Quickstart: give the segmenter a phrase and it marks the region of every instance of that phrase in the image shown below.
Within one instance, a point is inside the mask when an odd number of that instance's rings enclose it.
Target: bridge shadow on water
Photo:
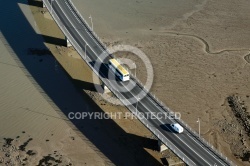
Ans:
[[[94,87],[97,86],[95,87],[99,86],[100,88],[101,85],[94,84],[90,82],[86,82],[81,80],[77,80],[75,79],[73,80],[72,80],[74,85],[75,85],[77,89],[81,90],[85,89],[83,90],[88,90],[93,92],[97,92],[96,88]]]
[[[41,35],[46,43],[48,43],[58,45],[66,45],[66,40],[64,39],[53,37],[45,35]]]
[[[29,0],[28,3],[29,1],[29,5],[39,7],[43,7],[43,3],[42,0],[41,1],[35,0]]]
[[[46,98],[49,104],[51,99],[53,104],[58,108],[58,112],[64,120],[70,112],[104,112],[86,93],[82,91],[82,88],[93,89],[93,86],[88,83],[75,80],[69,76],[63,68],[55,69],[55,59],[52,55],[42,56],[44,55],[37,56],[29,55],[28,53],[30,49],[47,49],[43,42],[47,40],[47,42],[58,44],[64,42],[47,36],[43,36],[36,33],[19,6],[29,5],[22,0],[9,0],[4,2],[4,5],[1,5],[0,9],[2,13],[0,16],[1,21],[0,25],[1,33],[1,40],[5,40],[14,52],[13,57],[20,66],[24,65],[23,71],[40,92],[42,95],[44,94],[50,98]],[[148,144],[144,142],[151,141],[146,138],[133,135],[127,133],[111,119],[94,120],[90,119],[78,120],[72,120],[66,119],[65,121],[75,130],[82,139],[88,140],[94,149],[104,155],[108,165],[109,160],[116,165],[160,165],[160,162],[151,156],[144,148],[153,148],[149,146],[155,141]],[[40,1],[29,0],[33,6],[42,6]],[[130,140],[127,144],[122,144],[120,138]],[[42,90],[38,89],[40,85]]]

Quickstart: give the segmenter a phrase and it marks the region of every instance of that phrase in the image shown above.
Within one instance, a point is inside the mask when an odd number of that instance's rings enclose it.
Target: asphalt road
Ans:
[[[176,120],[165,118],[161,119],[151,116],[151,118],[148,118],[148,124],[151,125],[161,132],[167,140],[173,144],[172,149],[174,148],[178,152],[179,150],[179,157],[183,158],[187,161],[189,161],[189,165],[207,166],[208,165],[216,166],[228,165],[228,164],[207,147],[196,137],[191,133],[184,129],[184,132],[180,134],[173,132],[169,126],[169,124],[174,123]],[[86,50],[87,55],[91,60],[91,65],[95,65],[95,62],[99,61],[100,57],[104,50],[91,34],[90,30],[84,25],[78,15],[75,13],[68,0],[53,0],[52,4],[53,8],[51,11],[51,6],[48,7],[48,10],[59,17],[62,23],[64,24],[68,31],[82,49],[81,57],[84,55],[85,46],[87,43]],[[154,113],[166,113],[166,111],[161,108],[140,86],[136,85],[134,88],[129,91],[124,92],[120,92],[120,98],[126,98],[132,100],[137,100],[132,97],[136,95],[142,91],[146,96],[139,101],[137,107],[138,112],[145,113],[143,114],[149,113],[153,114]],[[106,78],[108,67],[106,64],[110,56],[107,56],[104,60],[104,64],[103,64],[99,73],[102,77]],[[109,84],[108,86],[117,87],[121,84],[123,88],[127,89],[128,83],[120,82],[113,79],[108,80]],[[136,84],[132,78],[129,83],[132,84]],[[51,0],[48,0],[50,4],[51,4]],[[136,107],[136,102],[133,106]]]

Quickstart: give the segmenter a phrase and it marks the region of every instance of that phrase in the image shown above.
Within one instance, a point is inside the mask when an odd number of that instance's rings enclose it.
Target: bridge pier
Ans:
[[[101,86],[103,90],[103,94],[111,92],[108,88],[103,82]]]
[[[100,79],[102,91],[101,93],[105,94],[111,92],[109,88],[108,90],[108,88]]]
[[[158,145],[160,153],[168,149],[168,147],[164,144],[161,142],[162,141],[158,139]]]
[[[43,1],[44,0],[42,0],[42,5],[44,9],[46,7]]]
[[[72,45],[66,36],[65,35],[66,45],[67,47],[71,47]]]

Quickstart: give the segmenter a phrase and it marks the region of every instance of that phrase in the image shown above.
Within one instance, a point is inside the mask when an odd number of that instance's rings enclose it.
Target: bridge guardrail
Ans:
[[[226,157],[220,152],[216,149],[215,149],[213,145],[209,144],[205,139],[199,136],[197,132],[192,129],[189,125],[182,120],[180,119],[175,119],[175,121],[185,128],[191,135],[193,135],[196,140],[200,142],[204,145],[204,148],[207,148],[216,155],[218,156],[227,163],[231,165],[232,166],[236,165]],[[148,93],[148,94],[151,98],[152,99],[165,111],[171,113],[173,113],[173,111],[164,104],[158,99],[150,93],[149,92],[148,90],[144,88],[140,82],[133,76],[132,79],[137,82],[137,85],[144,89],[144,91]]]
[[[218,156],[227,163],[233,165],[232,161],[229,160],[220,153],[211,145],[203,138],[199,138],[198,134],[189,126],[184,121],[180,119],[181,120],[176,120],[176,122],[180,123],[186,130],[207,148],[211,151],[216,155]],[[86,57],[82,55],[83,51],[71,35],[67,30],[67,29],[60,20],[59,17],[52,12],[51,14],[54,19],[58,25],[70,42],[75,48],[82,58],[88,62],[90,62],[90,60],[88,56]],[[87,22],[84,18],[79,12],[74,5],[71,0],[67,0],[73,9],[76,13],[78,17],[81,21],[88,29],[89,32],[96,40],[103,49],[105,51],[112,57],[114,57],[111,53],[110,55],[107,49],[106,51],[106,46],[102,44],[101,40],[100,39],[91,29]],[[142,84],[137,78],[133,76],[133,73],[131,78],[136,82],[136,84],[139,86],[149,95],[151,99],[155,101],[164,111],[169,112],[173,112],[162,102],[150,93]],[[150,128],[149,123],[144,120],[142,120],[138,118],[142,123],[164,143],[164,142],[168,142],[170,141],[166,141],[167,137],[166,139],[157,129],[153,129],[152,125]],[[98,72],[88,63],[87,63],[89,67],[93,69],[94,73],[100,78],[103,83],[107,85],[114,94],[121,97],[112,87],[109,82],[108,82],[100,76],[99,72]],[[182,151],[179,152],[171,146],[170,145],[165,143],[165,144],[185,162],[189,162],[184,160],[186,159],[181,157],[180,152]],[[49,7],[50,5],[48,1],[49,0],[43,0],[44,3],[48,10],[49,12]],[[122,103],[126,105],[128,109],[132,112],[134,112],[132,108],[130,107],[134,105],[128,105],[124,103]],[[162,135],[161,139],[159,136]],[[191,163],[190,160],[189,163]]]
[[[88,24],[88,23],[77,9],[74,4],[73,4],[71,0],[68,0],[69,4],[72,8],[77,14],[78,18],[80,19],[82,23],[88,27],[88,30],[93,36],[99,44],[103,49],[104,51],[108,51],[105,49],[107,48],[106,46],[96,34],[91,28]]]

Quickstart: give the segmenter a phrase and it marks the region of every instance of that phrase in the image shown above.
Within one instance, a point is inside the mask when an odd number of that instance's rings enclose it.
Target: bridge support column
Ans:
[[[72,45],[68,39],[67,38],[66,36],[65,38],[66,42],[66,46],[69,47],[73,46]]]
[[[161,142],[162,141],[158,139],[158,143],[159,151],[162,152],[168,149],[168,147],[164,144]]]
[[[102,82],[101,85],[102,90],[103,88],[103,93],[102,91],[103,94],[111,92],[106,85]]]
[[[42,5],[44,9],[46,7],[43,1],[44,0],[42,0]]]

